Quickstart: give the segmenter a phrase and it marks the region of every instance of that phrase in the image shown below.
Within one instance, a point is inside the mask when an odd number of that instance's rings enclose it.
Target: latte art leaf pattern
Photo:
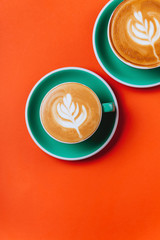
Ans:
[[[60,125],[66,128],[74,128],[77,132],[80,138],[82,138],[82,136],[79,130],[79,128],[84,121],[85,121],[87,117],[87,113],[86,109],[83,104],[81,108],[81,110],[83,112],[80,113],[80,109],[78,103],[74,104],[76,103],[72,102],[72,98],[71,94],[67,93],[66,96],[63,97],[63,103],[58,103],[57,108],[58,115],[59,115],[57,120]],[[79,112],[80,114],[78,117]]]
[[[127,25],[127,29],[128,33],[132,40],[139,44],[144,46],[151,45],[153,49],[153,52],[158,61],[160,60],[156,52],[155,46],[154,45],[156,41],[160,38],[160,24],[158,20],[154,17],[153,16],[153,21],[145,19],[144,19],[141,11],[137,11],[139,12],[134,12],[134,16],[137,22],[134,24],[132,23],[132,19],[129,20]]]

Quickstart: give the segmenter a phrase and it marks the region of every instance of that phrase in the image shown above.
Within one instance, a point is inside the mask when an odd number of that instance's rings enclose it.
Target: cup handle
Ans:
[[[115,104],[112,102],[108,102],[110,103],[103,103],[102,106],[102,111],[105,112],[114,112],[115,110]]]

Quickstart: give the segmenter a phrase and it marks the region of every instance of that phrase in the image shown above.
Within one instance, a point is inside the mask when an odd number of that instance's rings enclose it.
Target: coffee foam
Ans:
[[[60,141],[65,142],[72,143],[82,141],[90,136],[97,128],[100,122],[101,118],[101,106],[99,100],[93,91],[87,87],[81,84],[77,83],[64,83],[52,89],[45,97],[42,102],[40,112],[41,121],[46,131],[54,138]]]
[[[111,44],[113,49],[120,58],[128,63],[144,67],[155,67],[160,65],[160,13],[160,0],[147,1],[145,0],[126,0],[119,5],[114,12],[110,22],[110,32],[109,32]]]

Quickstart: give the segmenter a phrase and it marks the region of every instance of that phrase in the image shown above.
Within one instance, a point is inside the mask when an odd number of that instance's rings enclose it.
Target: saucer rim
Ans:
[[[28,131],[32,139],[39,148],[43,151],[49,155],[58,159],[70,161],[73,161],[82,160],[93,156],[99,152],[106,147],[113,137],[116,131],[118,125],[119,119],[119,108],[117,99],[113,91],[107,82],[97,74],[87,69],[79,67],[62,67],[64,68],[59,68],[48,73],[41,78],[34,86],[31,90],[29,94],[26,102],[25,111],[25,120],[27,128]],[[93,75],[96,77],[106,85],[110,92],[113,98],[116,108],[116,114],[114,126],[111,133],[109,137],[101,147],[95,151],[87,155],[81,157],[71,158],[66,157],[62,157],[56,154],[54,154],[48,151],[43,147],[39,143],[35,138],[34,135],[33,135],[29,125],[28,117],[27,113],[28,113],[29,104],[31,97],[35,90],[42,81],[47,77],[54,73],[62,71],[64,71],[65,70],[78,70],[88,72],[88,73]]]
[[[160,82],[158,83],[151,84],[141,85],[126,83],[125,81],[121,80],[113,75],[107,68],[106,70],[106,68],[103,64],[99,56],[97,51],[95,37],[96,39],[96,29],[98,24],[101,17],[101,16],[105,10],[111,3],[115,1],[116,0],[110,0],[101,10],[98,15],[94,24],[92,35],[92,42],[94,53],[98,62],[104,71],[112,78],[116,81],[124,85],[135,88],[142,88],[140,89],[146,88],[150,88],[158,86],[160,86]],[[112,15],[115,9],[114,9],[109,19],[110,22],[110,20]],[[109,21],[107,25],[108,27],[109,25]],[[114,53],[114,51],[113,54],[114,54],[116,58],[117,57]],[[141,70],[145,70],[143,69],[138,69]],[[117,7],[119,4],[121,3],[117,4]],[[108,35],[107,33],[107,37],[108,39]],[[151,71],[153,70],[151,69],[150,69]]]

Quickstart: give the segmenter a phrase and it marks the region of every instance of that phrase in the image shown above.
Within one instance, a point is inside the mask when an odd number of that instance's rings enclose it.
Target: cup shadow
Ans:
[[[88,158],[76,161],[64,161],[66,164],[77,165],[84,163],[85,164],[92,162],[94,162],[98,161],[103,157],[106,155],[107,158],[107,154],[114,148],[118,141],[119,141],[124,129],[125,125],[125,112],[124,112],[122,100],[121,100],[117,91],[112,87],[113,90],[117,99],[119,108],[119,119],[118,123],[117,128],[114,135],[111,140],[104,149],[103,149],[98,153],[93,156],[92,156]],[[97,142],[93,143],[96,144],[96,143]]]
[[[123,104],[119,96],[118,95],[117,91],[112,87],[113,90],[116,96],[118,102],[119,110],[119,119],[118,123],[117,128],[114,135],[111,140],[105,148],[94,156],[88,159],[88,160],[91,159],[89,160],[95,159],[95,160],[102,157],[103,156],[107,153],[109,153],[117,143],[119,140],[123,132],[125,125],[125,115],[123,107]]]

